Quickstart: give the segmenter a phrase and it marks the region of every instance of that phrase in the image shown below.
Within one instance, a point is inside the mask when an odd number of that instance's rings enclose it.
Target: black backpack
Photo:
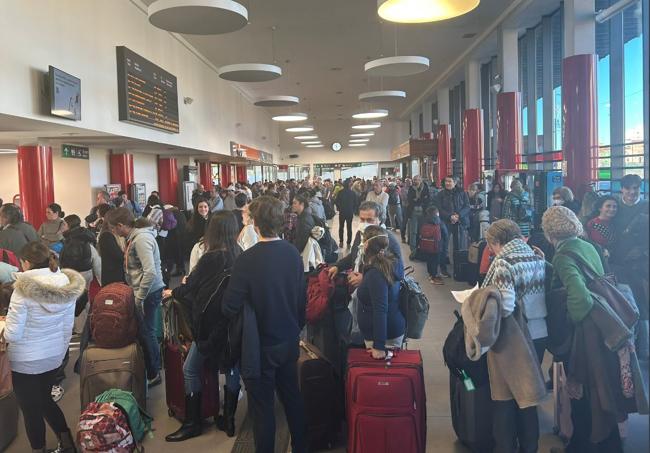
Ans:
[[[487,354],[483,354],[478,361],[472,361],[467,356],[465,347],[464,330],[464,323],[459,311],[453,310],[457,320],[452,329],[447,337],[443,346],[443,359],[450,372],[462,380],[463,378],[463,372],[472,379],[475,387],[479,387],[489,382],[487,363]]]
[[[519,223],[530,222],[531,218],[529,211],[529,203],[522,197],[513,194],[512,196],[518,200],[518,203],[514,207],[514,212],[515,222]]]
[[[89,242],[75,238],[70,238],[65,240],[60,256],[60,264],[62,268],[69,268],[79,272],[87,271],[92,269],[92,253],[90,248],[91,246]]]

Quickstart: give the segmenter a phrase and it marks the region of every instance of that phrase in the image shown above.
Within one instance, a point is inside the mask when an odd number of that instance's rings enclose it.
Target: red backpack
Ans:
[[[432,254],[440,252],[441,234],[441,229],[439,224],[423,224],[420,230],[420,237],[419,248],[421,252]]]
[[[1,261],[10,265],[18,268],[19,270],[21,267],[20,262],[15,253],[10,250],[4,249],[0,249],[0,261]]]
[[[137,334],[137,321],[135,315],[135,298],[132,290],[128,285],[121,283],[111,283],[100,290],[92,301],[90,319],[91,334],[96,347],[112,349],[124,347],[134,342]]]

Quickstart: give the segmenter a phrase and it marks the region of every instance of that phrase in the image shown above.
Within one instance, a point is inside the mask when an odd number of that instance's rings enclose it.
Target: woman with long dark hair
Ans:
[[[204,252],[205,248],[203,242],[203,238],[211,217],[210,205],[207,199],[202,198],[198,198],[191,217],[187,226],[187,250],[191,250],[190,256],[189,271],[190,273]]]
[[[363,253],[364,271],[363,278],[357,292],[359,302],[357,316],[360,331],[363,335],[366,347],[375,359],[385,358],[387,349],[401,347],[404,337],[406,324],[404,317],[399,308],[399,291],[400,287],[399,278],[395,271],[395,264],[397,259],[389,250],[389,234],[382,226],[370,225],[363,231]]]
[[[177,442],[198,436],[202,433],[202,413],[201,408],[202,372],[207,358],[205,350],[201,351],[196,341],[202,340],[200,329],[201,325],[215,326],[220,321],[202,319],[206,305],[222,280],[225,272],[229,272],[242,249],[237,245],[238,225],[234,214],[229,211],[220,211],[213,215],[203,237],[205,252],[187,278],[185,283],[172,290],[166,290],[162,296],[166,297],[172,296],[186,308],[186,312],[191,315],[191,327],[194,340],[192,343],[183,366],[186,401],[186,414],[184,422],[178,430],[166,437],[167,442]],[[239,371],[235,369],[226,370],[226,384],[224,388],[224,414],[218,418],[217,426],[231,438],[234,434],[234,416],[237,405],[240,387]]]

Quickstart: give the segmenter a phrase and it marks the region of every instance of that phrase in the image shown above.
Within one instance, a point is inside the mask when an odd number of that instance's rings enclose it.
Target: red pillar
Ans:
[[[482,163],[483,149],[483,134],[482,109],[466,109],[464,113],[463,124],[463,179],[464,187],[467,191],[469,185],[480,180],[480,175]]]
[[[452,174],[451,144],[451,132],[450,125],[446,124],[438,125],[438,183],[440,187],[444,187],[444,178]]]
[[[159,192],[163,203],[167,204],[178,205],[178,187],[179,183],[177,163],[176,158],[162,158],[158,157],[158,174]]]
[[[204,187],[205,190],[208,191],[212,190],[213,186],[212,171],[211,166],[211,162],[199,162],[199,178],[200,182]]]
[[[230,164],[221,164],[220,172],[221,176],[221,186],[224,188],[228,187],[231,183]]]
[[[110,178],[111,184],[120,184],[123,191],[128,191],[130,185],[134,183],[133,155],[124,153],[122,154],[111,154],[110,159]]]
[[[520,168],[522,162],[521,143],[522,145],[521,124],[521,96],[519,92],[504,92],[497,94],[497,155],[496,168],[499,170],[508,169],[508,170]]]
[[[49,146],[37,145],[39,146],[19,146],[17,155],[18,167],[19,190],[21,199],[21,208],[26,221],[30,222],[37,230],[45,220],[45,211],[48,205],[54,202],[52,150]]]
[[[562,104],[564,115],[564,124],[563,147],[566,170],[565,184],[575,191],[580,187],[597,179],[596,169],[598,148],[597,133],[596,65],[596,56],[591,54],[569,56],[563,60],[563,71]]]
[[[236,170],[237,174],[236,176],[237,180],[237,182],[246,182],[247,180],[247,166],[245,165],[238,165]]]

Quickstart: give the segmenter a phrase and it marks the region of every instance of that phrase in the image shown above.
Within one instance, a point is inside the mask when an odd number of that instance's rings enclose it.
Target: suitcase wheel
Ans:
[[[170,408],[168,408],[168,415],[169,417],[173,417],[175,416],[175,412]]]

